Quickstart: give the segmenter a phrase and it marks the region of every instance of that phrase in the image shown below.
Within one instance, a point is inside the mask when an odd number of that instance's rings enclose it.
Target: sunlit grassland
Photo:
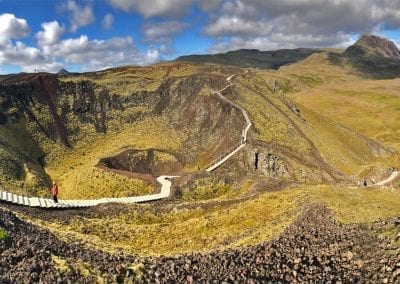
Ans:
[[[158,212],[150,207],[144,207],[139,211],[134,209],[120,214],[98,218],[86,218],[78,217],[62,225],[55,222],[39,222],[41,226],[48,228],[63,238],[76,238],[98,247],[111,251],[121,246],[128,252],[144,255],[171,255],[196,251],[207,251],[218,249],[234,248],[255,244],[275,238],[294,220],[307,204],[320,203],[324,204],[333,211],[335,220],[345,223],[359,223],[372,222],[384,218],[398,216],[400,205],[400,192],[386,189],[355,189],[327,186],[315,186],[311,187],[293,188],[278,192],[267,192],[256,198],[229,205],[222,204],[206,209],[200,207],[193,209],[174,209],[165,213]]]
[[[365,166],[378,164],[383,165],[400,165],[400,156],[385,156],[378,158],[368,149],[366,140],[350,131],[354,131],[381,142],[396,149],[400,149],[400,95],[399,91],[400,80],[371,80],[361,77],[359,72],[355,71],[349,66],[340,66],[330,63],[326,54],[315,54],[296,64],[281,67],[278,71],[262,71],[257,74],[262,77],[272,86],[275,80],[278,92],[283,91],[284,95],[295,102],[306,124],[298,123],[299,127],[306,133],[308,138],[314,142],[324,159],[336,168],[349,174],[353,174],[362,171]]]
[[[272,84],[270,79],[266,76],[263,80],[256,76],[252,76],[251,79],[243,79],[235,87],[240,94],[238,101],[249,113],[254,124],[256,138],[266,142],[278,143],[289,147],[296,150],[296,152],[301,153],[306,157],[310,155],[310,142],[306,141],[299,131],[302,131],[307,138],[315,145],[323,158],[336,168],[348,174],[353,174],[359,171],[359,167],[368,162],[374,161],[375,157],[368,145],[360,136],[345,128],[319,113],[300,105],[296,106],[300,109],[300,117],[293,113],[289,106],[283,103],[286,99],[286,93],[274,94],[268,84]],[[247,89],[246,86],[258,91],[258,95]],[[278,112],[276,108],[282,110],[284,114]]]
[[[356,82],[348,83],[339,86],[330,85],[304,92],[295,93],[291,96],[298,102],[320,112],[343,125],[347,126],[367,136],[381,141],[399,149],[400,149],[400,94],[398,91],[400,87],[400,79],[393,79],[395,80],[370,81],[365,80]]]
[[[167,119],[163,117],[150,118],[133,124],[128,124],[123,127],[117,132],[111,132],[107,134],[93,133],[79,140],[72,149],[59,148],[55,151],[47,150],[52,153],[45,170],[52,179],[59,183],[60,191],[60,198],[98,198],[108,196],[120,197],[119,196],[147,194],[152,191],[152,187],[140,180],[125,177],[95,168],[94,167],[102,157],[114,155],[125,149],[133,148],[137,149],[158,148],[156,149],[178,150],[181,144],[182,138],[179,133],[169,128]]]
[[[262,80],[258,79],[255,76],[248,80],[242,78],[239,84],[235,84],[235,88],[240,95],[238,99],[237,98],[239,104],[246,109],[253,123],[255,131],[255,139],[258,139],[268,143],[276,143],[292,147],[296,146],[296,149],[300,152],[307,153],[309,149],[309,146],[305,140],[297,134],[291,123],[278,109],[282,107],[284,112],[288,111],[276,99],[269,89],[265,86],[266,82]],[[277,108],[272,105],[269,101],[270,101],[277,106]]]
[[[363,165],[375,162],[378,155],[373,153],[366,140],[355,133],[341,126],[324,116],[302,106],[299,106],[302,117],[306,120],[309,127],[303,130],[314,143],[320,152],[323,158],[336,168],[348,174],[354,174],[358,172]]]
[[[395,151],[400,151],[400,93],[398,92],[400,85],[400,79],[392,80],[361,80],[344,83],[340,85],[325,85],[313,89],[292,94],[291,98],[295,100],[298,104],[304,106],[337,122],[344,126],[356,131],[361,134],[371,138],[392,147]],[[388,166],[400,166],[400,157],[398,154],[391,157],[385,157],[372,162]]]
[[[103,86],[109,90],[111,94],[117,94],[121,96],[126,96],[139,91],[155,91],[166,77],[184,77],[196,73],[197,69],[194,65],[182,64],[159,64],[154,66],[144,67],[129,66],[120,68],[115,68],[102,71],[96,74],[92,73],[84,73],[77,76],[63,76],[59,78],[63,81],[77,81],[88,80]]]

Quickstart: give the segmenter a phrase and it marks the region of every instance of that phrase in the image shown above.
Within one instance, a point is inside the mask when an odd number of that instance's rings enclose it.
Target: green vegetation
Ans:
[[[75,145],[73,150],[68,150],[60,149],[60,152],[52,152],[53,155],[49,157],[46,171],[54,180],[58,181],[60,189],[60,198],[70,198],[74,199],[83,198],[99,198],[107,196],[121,197],[128,195],[142,195],[150,193],[155,189],[142,181],[94,168],[101,157],[111,156],[130,148],[134,149],[153,148],[173,150],[179,148],[181,139],[179,134],[172,129],[166,133],[164,129],[168,127],[167,119],[159,118],[155,118],[122,127],[116,132],[111,132],[106,135],[102,134],[95,134],[85,137]],[[159,136],[163,136],[163,140],[160,140]]]
[[[162,254],[171,255],[194,251],[204,251],[237,247],[255,244],[275,238],[291,223],[306,205],[314,203],[324,203],[335,213],[334,218],[341,222],[348,223],[360,223],[371,222],[398,215],[400,206],[400,192],[377,189],[371,190],[326,186],[315,186],[313,187],[292,188],[277,192],[267,192],[254,199],[238,201],[228,205],[219,199],[199,204],[185,208],[162,211],[150,206],[141,206],[140,210],[135,207],[119,214],[97,218],[80,217],[72,219],[66,224],[59,224],[55,222],[40,222],[41,226],[45,226],[62,237],[67,238],[73,237],[106,250],[113,250],[122,246],[126,251],[147,255]]]
[[[191,189],[184,191],[183,198],[184,201],[205,200],[212,199],[231,193],[234,189],[230,184],[226,184],[221,181],[217,180],[214,178],[209,177],[209,178],[196,179]]]
[[[290,64],[303,60],[311,54],[321,52],[320,50],[301,48],[290,50],[285,49],[273,51],[261,51],[253,49],[243,49],[235,51],[229,51],[223,54],[201,55],[196,55],[182,56],[176,59],[175,62],[206,63],[209,63],[225,65],[230,65],[244,68],[249,67],[267,69],[277,69],[283,65]]]
[[[0,242],[2,242],[6,241],[9,237],[6,232],[5,230],[0,227]]]

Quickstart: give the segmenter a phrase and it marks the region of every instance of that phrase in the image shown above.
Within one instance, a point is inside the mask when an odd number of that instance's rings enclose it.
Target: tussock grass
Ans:
[[[257,139],[270,143],[275,143],[288,146],[293,148],[294,146],[300,153],[307,153],[309,150],[309,146],[305,140],[301,137],[298,134],[288,119],[273,106],[282,107],[275,94],[272,94],[268,87],[267,82],[255,76],[249,80],[243,79],[235,87],[240,95],[239,101],[240,105],[244,107],[249,114],[256,130],[255,134]],[[283,110],[287,112],[284,107]]]
[[[63,237],[70,236],[107,250],[113,250],[120,246],[130,252],[145,255],[171,255],[195,251],[207,251],[218,249],[233,248],[255,244],[275,238],[296,218],[306,204],[315,203],[324,203],[335,213],[334,218],[343,223],[359,223],[370,222],[389,217],[398,216],[400,205],[400,190],[392,191],[385,189],[353,189],[321,185],[309,187],[293,188],[277,192],[268,192],[256,198],[231,205],[220,204],[206,209],[199,207],[195,209],[176,209],[163,213],[155,211],[148,207],[142,207],[141,212],[134,210],[111,216],[105,216],[99,219],[95,218],[75,218],[66,225],[61,225],[54,222],[41,222],[41,226],[45,226]]]
[[[46,167],[46,172],[55,180],[59,183],[60,195],[62,199],[70,198],[74,199],[79,198],[98,198],[110,196],[119,197],[128,195],[147,194],[153,191],[153,187],[144,182],[137,179],[124,177],[120,175],[94,168],[100,158],[114,155],[124,150],[131,148],[139,149],[154,148],[172,150],[179,149],[182,140],[180,134],[169,128],[167,119],[161,117],[148,119],[134,124],[128,124],[120,127],[118,132],[112,132],[105,135],[97,133],[84,137],[74,145],[72,150],[61,148],[49,149],[48,163]]]
[[[212,199],[221,196],[225,195],[233,191],[233,187],[229,184],[226,184],[221,181],[211,177],[208,178],[196,179],[191,189],[185,190],[183,194],[183,200],[187,201]]]
[[[0,229],[0,242],[6,241],[9,237],[6,232],[6,231],[1,228]]]
[[[398,92],[400,85],[400,79],[386,80],[369,80],[359,78],[350,82],[344,82],[340,84],[325,84],[312,89],[301,91],[290,95],[295,101],[321,114],[323,114],[335,121],[371,138],[373,138],[397,148],[400,149],[399,139],[400,135],[400,95]]]
[[[394,191],[387,189],[351,189],[338,187],[320,186],[311,191],[311,199],[327,205],[335,213],[335,219],[343,223],[364,223],[376,221],[380,219],[388,218],[398,216],[400,213],[400,193],[399,189]]]
[[[74,81],[89,80],[105,87],[109,90],[111,94],[117,94],[122,96],[126,96],[139,91],[147,91],[151,92],[156,90],[162,82],[165,77],[182,77],[191,75],[198,72],[198,68],[193,65],[185,64],[157,64],[157,65],[146,67],[142,67],[130,66],[105,70],[97,73],[98,74],[90,73],[84,73],[77,76],[61,76],[60,79],[64,81]]]

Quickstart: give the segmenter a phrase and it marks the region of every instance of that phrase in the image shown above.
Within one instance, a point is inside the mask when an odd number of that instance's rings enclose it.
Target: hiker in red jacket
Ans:
[[[58,191],[58,184],[57,186],[56,182],[53,182],[52,188],[51,189],[51,193],[53,197],[54,202],[57,203],[58,203],[58,197],[57,199]]]

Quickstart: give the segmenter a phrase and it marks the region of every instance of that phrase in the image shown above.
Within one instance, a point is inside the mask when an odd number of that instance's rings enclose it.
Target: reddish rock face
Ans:
[[[58,86],[58,81],[56,76],[51,74],[19,74],[13,76],[7,77],[0,82],[0,91],[12,97],[16,100],[20,100],[22,105],[27,103],[23,100],[29,101],[34,97],[40,102],[48,106],[56,131],[61,143],[66,147],[70,147],[67,134],[66,127],[61,120],[56,107],[56,98]]]
[[[26,83],[33,91],[37,96],[42,96],[45,102],[48,106],[55,125],[56,130],[59,138],[62,144],[67,147],[71,147],[68,141],[67,131],[65,126],[62,122],[59,115],[58,116],[57,109],[55,103],[55,96],[57,92],[58,82],[56,76],[48,74],[41,74],[36,76],[35,76]]]

